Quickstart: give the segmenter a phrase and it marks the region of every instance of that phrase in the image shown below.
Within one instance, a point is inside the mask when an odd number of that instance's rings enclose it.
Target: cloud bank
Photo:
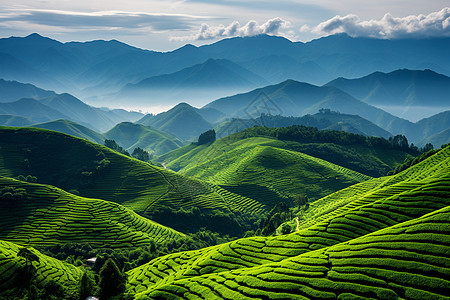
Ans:
[[[354,37],[394,38],[406,38],[410,37],[414,38],[431,37],[450,37],[450,8],[447,7],[437,12],[434,12],[427,15],[411,15],[406,17],[398,18],[394,17],[390,14],[385,14],[381,20],[375,20],[363,21],[357,15],[351,14],[344,16],[336,16],[326,21],[321,23],[311,30],[312,32],[320,35],[325,34],[346,33]]]
[[[94,29],[105,28],[137,29],[147,27],[157,31],[172,30],[182,30],[192,27],[194,22],[197,23],[204,18],[195,16],[179,14],[154,14],[142,12],[112,11],[102,11],[85,13],[81,12],[64,11],[56,10],[20,10],[11,13],[0,15],[0,21],[4,23],[9,22],[25,22],[30,24],[34,24],[75,29],[84,28],[90,28]]]
[[[278,17],[266,21],[264,24],[260,25],[256,21],[252,20],[243,26],[242,27],[238,21],[233,22],[227,26],[222,25],[216,26],[211,26],[207,24],[202,24],[198,32],[192,35],[171,37],[170,39],[174,41],[191,41],[210,40],[219,38],[241,36],[252,36],[262,34],[266,34],[277,35],[280,29],[287,27],[289,23],[286,21]]]

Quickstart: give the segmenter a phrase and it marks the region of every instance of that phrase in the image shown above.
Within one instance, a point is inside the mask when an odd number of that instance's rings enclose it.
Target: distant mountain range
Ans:
[[[268,81],[233,62],[225,59],[208,59],[206,62],[186,68],[174,73],[149,77],[135,84],[128,84],[123,88],[119,92],[114,98],[117,104],[125,102],[129,105],[141,106],[150,105],[157,105],[161,103],[170,104],[177,104],[180,99],[194,103],[198,103],[199,99],[203,102],[228,95],[246,91],[269,84]]]
[[[353,38],[343,34],[334,35],[305,43],[293,42],[281,37],[263,35],[250,37],[226,39],[212,44],[198,47],[188,45],[173,51],[164,53],[139,49],[116,41],[100,41],[63,43],[35,34],[25,37],[15,37],[0,39],[0,78],[36,84],[44,88],[73,94],[82,98],[91,97],[91,104],[101,100],[95,96],[115,93],[129,84],[137,84],[146,79],[155,82],[165,79],[157,77],[161,75],[173,76],[186,68],[197,68],[209,60],[227,60],[240,67],[233,67],[233,73],[245,79],[250,72],[272,84],[289,79],[317,84],[323,84],[338,77],[357,78],[377,71],[390,72],[399,69],[430,69],[450,77],[450,63],[447,56],[450,51],[450,38],[384,40],[368,38]],[[180,103],[184,99],[176,99]]]
[[[10,81],[0,80],[0,114],[18,117],[26,118],[28,121],[18,121],[26,125],[53,121],[59,119],[64,119],[73,121],[88,127],[93,130],[102,132],[108,130],[118,123],[125,121],[135,121],[141,118],[143,115],[137,112],[129,112],[124,110],[96,108],[86,104],[77,98],[67,93],[59,94],[51,91],[47,91],[30,84],[25,84],[14,81]],[[13,125],[15,121],[10,120],[0,124],[9,125]]]
[[[336,87],[364,102],[384,109],[389,111],[398,112],[397,115],[405,117],[409,119],[419,119],[423,116],[422,111],[428,107],[435,108],[435,112],[443,111],[441,109],[450,109],[450,78],[446,76],[430,70],[419,71],[402,69],[388,73],[376,72],[364,77],[356,79],[350,79],[338,78],[325,85]]]

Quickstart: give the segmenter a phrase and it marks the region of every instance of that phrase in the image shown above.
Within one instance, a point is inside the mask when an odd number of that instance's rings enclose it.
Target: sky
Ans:
[[[365,36],[394,39],[404,37],[450,37],[450,0],[321,0],[168,0],[164,1],[146,0],[76,0],[0,0],[0,37],[23,36],[36,32],[42,35],[64,42],[72,41],[107,40],[115,39],[137,47],[159,51],[171,51],[188,43],[196,45],[208,44],[227,37],[263,34],[280,35],[294,41],[307,41],[334,33],[345,32],[352,36]]]

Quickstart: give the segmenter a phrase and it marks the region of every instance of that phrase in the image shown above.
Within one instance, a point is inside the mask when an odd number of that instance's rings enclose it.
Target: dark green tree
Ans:
[[[148,152],[139,147],[138,147],[134,149],[132,153],[132,157],[133,157],[142,161],[147,162],[150,160],[150,156]]]
[[[88,276],[87,272],[84,272],[80,280],[80,285],[79,290],[80,300],[83,300],[90,296],[94,294],[94,283],[92,279]]]
[[[22,249],[21,247],[17,254],[18,257],[21,257],[25,259],[25,265],[26,269],[28,267],[28,263],[32,264],[33,261],[39,261],[39,259],[37,255],[33,253],[30,249],[23,247]]]
[[[216,139],[216,133],[214,129],[212,129],[200,134],[200,135],[198,139],[198,145],[200,145],[214,142]]]
[[[108,299],[112,297],[117,296],[125,291],[125,287],[126,279],[123,273],[119,269],[113,259],[109,258],[105,263],[101,269],[99,275],[99,285],[100,291],[99,295],[101,300]]]
[[[107,139],[104,141],[104,145],[109,148],[125,155],[130,156],[129,152],[124,149],[115,142],[117,141],[110,139],[112,140]]]

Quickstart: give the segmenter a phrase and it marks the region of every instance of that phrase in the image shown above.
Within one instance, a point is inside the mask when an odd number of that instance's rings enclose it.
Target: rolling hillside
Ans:
[[[153,222],[118,204],[98,199],[89,199],[74,195],[49,185],[33,184],[15,180],[5,177],[0,177],[0,191],[2,189],[0,231],[0,239],[23,245],[34,246],[44,246],[71,243],[87,243],[94,247],[103,248],[121,248],[134,247],[145,245],[152,239],[156,242],[161,242],[171,238],[183,236],[183,234],[172,229]],[[26,191],[24,196],[11,199],[5,199],[4,194],[11,189],[22,189]]]
[[[28,248],[31,252],[37,256],[38,260],[32,264],[34,265],[36,272],[35,277],[37,285],[42,288],[51,281],[54,281],[66,288],[72,288],[78,285],[83,273],[82,269],[42,254],[36,250],[31,248]],[[23,270],[25,266],[25,259],[17,256],[18,252],[22,247],[16,244],[9,242],[0,240],[0,298],[8,299],[8,293],[10,288],[19,288],[23,291],[27,290],[26,276],[24,276]]]
[[[228,157],[234,164],[234,159],[243,159],[246,154],[243,150],[237,152],[233,155],[243,154],[244,156],[237,156],[229,155],[240,148],[248,150],[260,144],[286,150],[300,152],[361,173],[374,177],[384,176],[390,170],[403,162],[406,158],[412,156],[404,149],[394,149],[388,145],[388,141],[381,138],[369,138],[359,135],[336,131],[320,131],[315,128],[302,126],[293,126],[281,128],[272,128],[259,126],[246,129],[218,140],[210,145],[187,145],[179,149],[170,152],[158,158],[160,162],[165,163],[167,167],[176,171],[185,172],[192,168],[197,168],[201,174],[221,172],[221,163],[219,157]],[[216,167],[201,169],[199,166],[212,160],[220,163]]]
[[[162,169],[115,152],[106,147],[60,133],[40,129],[20,128],[8,128],[2,127],[0,131],[0,175],[11,177],[31,175],[37,177],[37,182],[53,185],[68,191],[75,190],[83,197],[95,198],[116,202],[164,225],[187,231],[195,231],[202,227],[221,232],[236,235],[242,234],[251,224],[250,218],[260,215],[271,208],[252,199],[250,199],[230,192],[216,185],[183,176],[171,171]]]
[[[144,298],[182,299],[196,296],[210,299],[263,298],[372,298],[443,298],[450,293],[448,250],[450,244],[449,207],[450,178],[448,172],[450,165],[450,146],[407,170],[394,176],[374,179],[355,185],[315,202],[317,208],[310,207],[315,213],[315,217],[307,218],[301,229],[291,234],[272,237],[254,237],[195,251],[177,253],[156,259],[149,263],[128,272],[128,288],[137,299]]]
[[[104,134],[106,138],[115,140],[119,145],[123,147],[131,153],[135,148],[139,147],[149,152],[157,155],[161,155],[184,145],[184,142],[171,134],[170,133],[162,132],[153,128],[142,125],[128,122],[121,122]]]
[[[259,201],[272,206],[281,201],[291,204],[294,198],[304,194],[310,198],[317,199],[356,183],[370,179],[370,177],[311,156],[299,152],[282,149],[282,143],[277,143],[274,139],[262,138],[248,138],[228,145],[219,141],[188,158],[189,154],[183,158],[189,161],[188,165],[178,172],[191,177],[200,179],[217,184],[230,191]],[[174,164],[167,164],[169,168]]]
[[[77,137],[83,138],[88,140],[100,144],[104,144],[105,136],[86,127],[71,121],[62,119],[57,120],[39,124],[35,124],[29,127],[47,129],[56,131]]]

